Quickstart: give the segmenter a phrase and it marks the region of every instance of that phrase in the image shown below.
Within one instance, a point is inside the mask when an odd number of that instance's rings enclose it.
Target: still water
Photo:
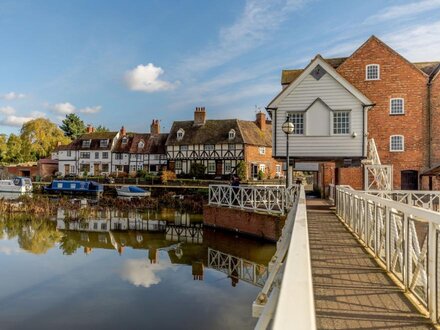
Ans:
[[[274,245],[228,233],[202,227],[201,215],[184,214],[173,210],[164,210],[142,214],[117,212],[108,210],[86,215],[59,210],[57,216],[49,219],[32,218],[25,216],[0,218],[0,329],[209,329],[251,329],[257,322],[251,315],[251,305],[267,277],[266,267],[275,250]]]

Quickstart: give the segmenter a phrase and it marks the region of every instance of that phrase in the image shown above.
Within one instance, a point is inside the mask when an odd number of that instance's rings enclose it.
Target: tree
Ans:
[[[106,127],[102,125],[100,125],[96,127],[95,132],[109,132],[110,130]]]
[[[23,124],[20,137],[22,143],[21,148],[22,146],[21,152],[26,160],[37,160],[48,156],[52,150],[56,147],[57,143],[68,144],[70,140],[57,126],[49,120],[44,118],[37,118]]]
[[[246,180],[247,177],[246,164],[244,161],[239,161],[236,167],[236,173],[240,180]]]
[[[6,134],[0,134],[0,161],[4,162],[6,157],[7,151],[7,142],[8,138]]]
[[[192,163],[190,168],[190,172],[189,173],[191,177],[194,177],[198,179],[203,178],[204,174],[205,176],[206,166],[201,163]]]
[[[6,153],[4,157],[4,161],[7,163],[19,163],[24,161],[24,156],[22,153],[22,142],[19,136],[18,136],[14,134],[10,134],[9,136],[6,144],[7,148]]]
[[[79,117],[78,115],[74,114],[68,114],[64,120],[62,122],[62,126],[61,124],[60,128],[64,133],[64,135],[71,138],[71,139],[75,139],[86,132],[86,127],[84,123]]]

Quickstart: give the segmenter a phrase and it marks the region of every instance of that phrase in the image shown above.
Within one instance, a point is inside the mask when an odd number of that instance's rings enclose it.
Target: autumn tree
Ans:
[[[85,127],[84,121],[82,121],[78,115],[72,113],[65,116],[67,117],[62,121],[62,126],[61,124],[60,128],[64,133],[64,135],[71,138],[71,139],[75,139],[79,137],[80,135],[84,134],[86,130],[86,125]]]
[[[58,128],[56,124],[45,118],[38,118],[27,122],[22,126],[20,135],[21,143],[21,152],[26,159],[27,160],[37,160],[48,156],[52,150],[56,147],[57,143],[66,144],[70,143],[70,139],[64,135],[63,131]]]
[[[18,136],[14,134],[10,134],[7,141],[6,146],[6,152],[3,159],[2,160],[7,163],[19,163],[24,161],[25,159],[23,154],[22,153],[22,142],[19,136]]]

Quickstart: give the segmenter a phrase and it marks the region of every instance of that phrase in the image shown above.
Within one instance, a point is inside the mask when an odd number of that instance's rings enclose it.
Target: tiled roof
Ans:
[[[434,73],[439,66],[440,65],[440,61],[435,61],[437,62],[419,62],[413,63],[418,69],[424,72],[428,75],[430,76],[433,72]]]
[[[113,152],[122,153],[149,154],[165,154],[166,152],[165,143],[168,137],[168,134],[161,134],[153,135],[149,134],[133,133],[129,133],[126,135],[127,139],[127,143],[122,144],[123,137],[120,137],[117,141],[113,150]],[[142,140],[144,144],[144,148],[139,148],[139,144]]]
[[[169,136],[166,143],[167,146],[171,145],[216,144],[241,143],[265,146],[271,146],[271,124],[266,124],[267,128],[265,132],[261,131],[255,122],[251,121],[246,121],[234,119],[226,119],[222,120],[207,120],[204,125],[195,126],[193,121],[175,121],[172,126]],[[184,137],[180,140],[177,139],[177,133],[179,129],[184,129]],[[232,128],[235,132],[235,138],[232,140],[229,139],[229,133]]]

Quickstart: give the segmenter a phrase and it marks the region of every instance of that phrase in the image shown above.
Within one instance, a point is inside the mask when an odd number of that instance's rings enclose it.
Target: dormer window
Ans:
[[[229,140],[233,140],[235,137],[236,133],[234,129],[231,129],[229,132]]]
[[[177,132],[177,140],[182,140],[185,132],[184,131],[181,127]]]
[[[140,149],[144,148],[144,144],[145,146],[144,141],[141,140],[140,142],[139,140],[138,147]]]
[[[109,140],[107,139],[103,139],[101,140],[100,141],[100,147],[105,148],[106,146],[107,148],[109,144]]]
[[[85,148],[89,148],[91,144],[91,140],[83,140],[82,143],[82,147]]]
[[[366,80],[379,80],[380,78],[380,66],[377,64],[370,64],[366,66]]]
[[[128,140],[128,139],[125,135],[122,139],[121,143],[124,145],[125,144],[127,144]]]

